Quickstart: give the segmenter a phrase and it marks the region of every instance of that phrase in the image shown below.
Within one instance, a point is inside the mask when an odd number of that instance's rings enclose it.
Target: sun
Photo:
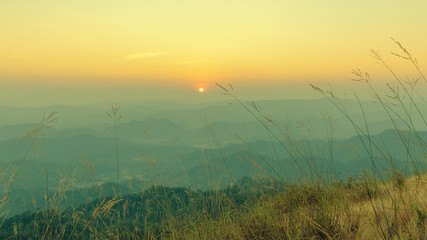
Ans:
[[[205,89],[202,87],[201,86],[198,90],[200,94],[201,93],[205,92]]]

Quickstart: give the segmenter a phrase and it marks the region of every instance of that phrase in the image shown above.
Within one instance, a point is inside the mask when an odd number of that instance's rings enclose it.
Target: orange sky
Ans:
[[[3,83],[12,81],[16,82],[82,84],[96,85],[101,84],[143,84],[185,86],[211,85],[216,82],[248,83],[311,81],[320,79],[326,81],[348,81],[351,77],[351,69],[359,67],[381,75],[381,71],[369,57],[369,50],[373,48],[381,50],[385,53],[396,49],[389,37],[395,37],[405,44],[419,59],[422,66],[427,60],[427,33],[425,29],[427,4],[425,0],[404,1],[372,0],[325,1],[311,0],[298,1],[276,0],[259,1],[251,0],[217,1],[185,0],[180,1],[172,0],[83,0],[65,1],[43,0],[0,1],[0,79]],[[406,65],[395,62],[399,70],[406,71]]]

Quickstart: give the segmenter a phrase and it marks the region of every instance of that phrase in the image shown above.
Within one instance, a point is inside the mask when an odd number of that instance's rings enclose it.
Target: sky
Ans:
[[[310,98],[313,94],[307,83],[330,84],[340,87],[351,84],[351,69],[360,68],[380,80],[388,77],[388,73],[369,57],[370,49],[379,49],[400,74],[413,74],[409,64],[395,59],[388,53],[398,50],[389,37],[396,38],[417,57],[422,68],[427,60],[427,32],[424,27],[427,20],[427,1],[355,0],[337,1],[302,0],[298,1],[278,0],[179,0],[78,0],[68,1],[46,0],[1,0],[0,5],[0,98],[4,105],[14,104],[20,101],[31,103],[54,101],[69,103],[76,101],[75,94],[81,94],[80,101],[127,100],[149,98],[183,98],[191,102],[199,86],[206,89],[204,95],[212,99],[221,92],[214,83],[232,84],[252,98]],[[38,100],[24,101],[36,97]]]

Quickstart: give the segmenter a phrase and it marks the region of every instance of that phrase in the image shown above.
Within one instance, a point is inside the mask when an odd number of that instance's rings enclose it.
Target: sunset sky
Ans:
[[[198,87],[205,87],[207,93],[214,87],[214,83],[231,83],[244,89],[255,88],[261,84],[267,92],[269,86],[291,86],[313,82],[340,84],[350,81],[352,68],[363,68],[379,78],[387,75],[369,56],[370,48],[379,49],[388,59],[390,51],[398,51],[389,37],[397,38],[417,57],[422,67],[427,65],[427,32],[424,27],[427,22],[427,0],[404,1],[372,0],[325,1],[313,0],[292,1],[284,0],[218,0],[214,1],[202,0],[78,0],[68,1],[46,0],[2,0],[0,6],[0,79],[3,90],[21,86],[47,86],[80,89],[90,88],[135,87],[152,87],[156,89],[185,89],[197,92]],[[407,64],[392,60],[398,70],[406,71]]]

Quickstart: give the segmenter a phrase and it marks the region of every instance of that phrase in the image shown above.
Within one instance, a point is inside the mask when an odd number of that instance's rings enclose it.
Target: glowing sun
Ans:
[[[199,93],[202,93],[206,90],[202,87],[201,87],[198,89]]]

